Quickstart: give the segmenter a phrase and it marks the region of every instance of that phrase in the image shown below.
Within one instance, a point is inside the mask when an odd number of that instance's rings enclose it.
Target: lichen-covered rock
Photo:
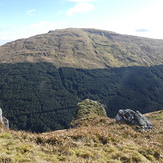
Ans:
[[[3,123],[5,128],[8,129],[9,129],[9,120],[7,118],[3,117]]]
[[[2,109],[0,107],[0,122],[4,121],[3,120],[2,115]]]
[[[83,121],[88,121],[95,118],[100,117],[107,117],[106,110],[105,112],[105,107],[104,105],[99,103],[99,102],[88,99],[85,100],[77,104],[76,109],[76,114],[73,121],[71,122],[70,127],[76,126],[75,127],[78,125],[79,125],[83,123]]]
[[[126,123],[127,124],[142,126],[140,127],[145,130],[146,129],[152,129],[152,123],[138,111],[136,111],[136,112],[130,109],[125,109],[127,110],[119,110],[119,111],[115,118],[116,121],[122,121]]]
[[[75,119],[76,119],[89,116],[107,116],[106,113],[106,112],[103,105],[96,101],[90,100],[91,99],[87,99],[77,104],[76,111]]]
[[[2,116],[2,109],[0,107],[0,124],[4,126],[5,128],[9,129],[9,123],[8,119]]]

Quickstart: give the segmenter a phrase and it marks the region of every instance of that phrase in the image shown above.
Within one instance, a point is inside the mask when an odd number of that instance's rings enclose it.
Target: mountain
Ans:
[[[0,63],[19,63],[30,62],[34,63],[39,62],[47,62],[52,63],[57,67],[66,67],[87,69],[115,67],[141,66],[146,66],[161,65],[162,63],[163,57],[162,53],[163,49],[163,40],[157,40],[131,36],[126,35],[122,35],[115,33],[107,31],[92,29],[76,29],[71,28],[69,29],[64,29],[52,31],[49,31],[49,33],[35,36],[27,39],[22,39],[9,43],[8,43],[0,48]]]
[[[115,120],[111,119],[107,117],[97,117],[90,120],[75,128],[67,130],[61,130],[50,132],[45,133],[37,134],[21,131],[6,130],[0,127],[0,163],[17,162],[29,162],[33,163],[37,162],[41,163],[46,162],[51,163],[68,162],[77,163],[81,162],[85,163],[89,162],[100,163],[107,163],[105,162],[114,163],[153,163],[157,162],[162,163],[163,161],[163,145],[162,141],[163,135],[162,125],[163,121],[163,111],[157,111],[144,115],[152,122],[153,126],[153,130],[145,131],[139,130],[136,126],[132,126],[124,124],[116,123]]]
[[[98,101],[106,106],[106,112],[109,117],[114,117],[119,109],[124,109],[129,108],[134,110],[138,110],[142,113],[145,113],[163,109],[163,98],[162,94],[163,90],[163,40],[150,39],[126,35],[121,35],[113,32],[95,29],[82,29],[71,28],[62,30],[49,31],[48,33],[31,37],[26,39],[20,39],[6,44],[0,47],[0,106],[4,113],[5,117],[9,119],[11,129],[28,130],[34,132],[41,132],[50,131],[67,128],[75,113],[75,107],[77,103],[87,98]]]

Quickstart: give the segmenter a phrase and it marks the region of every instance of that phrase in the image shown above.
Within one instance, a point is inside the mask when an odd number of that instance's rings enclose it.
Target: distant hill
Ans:
[[[124,109],[129,108],[134,110],[138,110],[143,113],[159,110],[163,108],[163,40],[150,39],[126,35],[122,35],[112,32],[95,29],[82,29],[70,28],[60,30],[50,31],[46,34],[39,35],[24,39],[20,39],[6,44],[0,47],[0,106],[4,112],[4,115],[10,120],[11,128],[16,129],[27,130],[35,132],[41,132],[62,129],[67,127],[69,123],[73,118],[76,104],[86,98],[96,100],[105,105],[108,117],[114,117],[119,109]]]
[[[162,64],[163,58],[163,40],[157,40],[144,38],[125,35],[121,35],[116,33],[102,30],[92,29],[81,29],[72,28],[68,29],[65,29],[50,31],[46,34],[39,35],[25,39],[21,39],[4,45],[0,47],[0,63],[19,63],[30,62],[34,63],[39,62],[49,62],[58,67],[86,68],[90,69],[99,68],[117,67],[140,66],[149,66],[158,65]]]

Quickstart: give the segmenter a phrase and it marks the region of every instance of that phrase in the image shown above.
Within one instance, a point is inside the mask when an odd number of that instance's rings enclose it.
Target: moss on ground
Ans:
[[[118,124],[114,120],[107,117],[102,117],[98,116],[90,121],[85,126],[84,124],[76,128],[67,130],[60,130],[52,132],[48,132],[40,134],[29,133],[22,131],[16,131],[0,128],[0,163],[20,163],[24,162],[37,163],[51,163],[68,162],[77,163],[81,162],[86,163],[90,162],[95,163],[150,163],[163,162],[163,134],[161,133],[163,130],[162,125],[163,121],[156,117],[151,119],[154,126],[153,130],[145,131],[138,130],[134,127],[123,124]],[[155,112],[154,113],[150,113],[150,117],[157,116],[155,115],[161,116]]]
[[[154,128],[148,131],[143,131],[138,129],[134,126],[129,126],[125,124],[116,123],[116,121],[107,117],[104,107],[100,104],[98,102],[87,99],[77,105],[77,110],[75,120],[71,123],[81,122],[80,126],[72,129],[66,130],[60,130],[52,132],[48,132],[40,134],[29,133],[22,131],[15,131],[4,129],[2,126],[0,129],[0,163],[20,163],[24,162],[41,163],[53,163],[66,162],[77,163],[81,162],[86,163],[90,162],[95,163],[150,163],[163,162],[163,129],[161,124],[163,123],[162,115],[163,111],[154,112],[145,115],[152,121]]]

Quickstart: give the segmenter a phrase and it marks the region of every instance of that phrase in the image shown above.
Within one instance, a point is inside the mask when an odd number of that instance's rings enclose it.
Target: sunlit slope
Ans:
[[[107,163],[105,162],[114,163],[163,163],[163,130],[162,126],[163,120],[163,111],[158,112],[154,112],[147,115],[153,124],[153,129],[148,131],[143,131],[139,130],[136,126],[130,126],[123,124],[117,124],[115,120],[104,117],[97,117],[94,119],[90,119],[90,121],[83,122],[83,125],[78,126],[77,128],[66,130],[61,130],[53,132],[49,132],[40,134],[34,134],[21,131],[3,130],[5,129],[0,128],[0,162],[4,163],[8,162],[15,163],[21,162],[42,163],[46,162],[51,163],[68,162],[77,163],[81,162],[86,163],[90,162],[99,163]]]
[[[0,47],[0,62],[3,63],[33,62],[48,62],[52,63],[57,67],[90,68],[88,69],[97,68],[115,67],[138,66],[146,66],[159,65],[163,63],[163,40],[159,40],[123,35],[118,34],[112,32],[94,29],[81,29],[72,28],[68,29],[64,29],[52,31],[48,33],[31,37],[26,39],[21,39],[4,45]]]

